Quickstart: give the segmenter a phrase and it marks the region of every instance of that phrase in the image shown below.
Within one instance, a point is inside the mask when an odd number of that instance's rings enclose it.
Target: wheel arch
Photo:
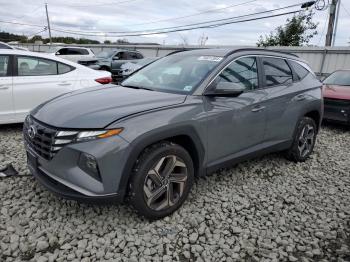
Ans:
[[[321,123],[321,115],[319,111],[317,110],[311,110],[313,111],[309,111],[304,114],[304,117],[308,117],[314,120],[316,124],[317,129],[317,133],[319,131]]]
[[[205,169],[203,165],[204,161],[205,150],[203,145],[196,131],[193,127],[189,126],[182,126],[184,127],[170,128],[161,131],[157,130],[144,134],[136,139],[130,143],[129,150],[126,163],[124,166],[122,173],[122,177],[120,181],[118,190],[118,194],[125,196],[128,190],[128,186],[132,173],[135,164],[138,159],[144,150],[148,147],[160,142],[165,141],[171,142],[179,145],[185,148],[191,156],[194,166],[195,176],[201,176],[205,173]]]

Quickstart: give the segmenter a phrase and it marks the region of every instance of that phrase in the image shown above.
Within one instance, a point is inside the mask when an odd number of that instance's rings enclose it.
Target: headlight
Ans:
[[[77,136],[76,141],[82,141],[91,140],[99,138],[105,138],[117,135],[121,133],[123,129],[121,128],[117,129],[108,130],[94,131],[85,131],[79,132]]]
[[[120,134],[123,130],[123,128],[117,128],[119,129],[99,130],[75,131],[61,131],[57,133],[56,138],[55,144],[65,144],[69,142],[76,142],[87,141],[96,139],[101,138],[105,138],[113,136]]]

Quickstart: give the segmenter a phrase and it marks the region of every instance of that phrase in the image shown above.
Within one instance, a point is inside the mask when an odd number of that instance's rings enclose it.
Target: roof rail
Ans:
[[[296,57],[300,58],[299,57],[298,55],[287,52],[282,51],[278,50],[269,49],[265,48],[241,48],[233,50],[227,54],[225,55],[228,56],[238,52],[247,51],[265,51],[279,53],[289,55]]]

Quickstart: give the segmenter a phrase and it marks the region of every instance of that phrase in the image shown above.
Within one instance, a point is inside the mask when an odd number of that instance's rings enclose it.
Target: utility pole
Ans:
[[[328,25],[327,33],[326,37],[325,46],[331,46],[333,42],[334,45],[333,37],[334,39],[334,30],[336,17],[336,13],[337,5],[339,0],[332,0],[332,2],[330,6],[330,11]],[[339,9],[339,6],[338,7]]]
[[[48,12],[47,3],[45,3],[46,14],[47,20],[47,25],[49,33],[50,45],[52,45],[51,31],[49,17]]]
[[[332,41],[332,46],[334,46],[336,36],[338,23],[339,16],[339,12],[341,3],[341,0],[338,0],[336,12],[335,24],[333,36]]]

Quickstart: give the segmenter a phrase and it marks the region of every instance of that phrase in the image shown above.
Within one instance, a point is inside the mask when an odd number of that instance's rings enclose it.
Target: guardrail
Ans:
[[[269,47],[268,49],[283,51],[292,53],[307,61],[316,74],[320,76],[328,75],[330,73],[336,70],[343,69],[350,69],[350,47]],[[73,45],[75,46],[91,48],[95,54],[96,54],[102,51],[117,49],[122,49],[137,50],[147,57],[159,57],[164,56],[174,51],[207,48],[245,48],[249,46],[202,46],[192,45],[188,46],[168,45],[113,45],[100,44],[96,45]],[[25,47],[32,51],[39,52],[48,52],[54,48],[60,46],[74,46],[72,45],[58,45],[56,46],[32,44],[21,44],[20,46]]]

